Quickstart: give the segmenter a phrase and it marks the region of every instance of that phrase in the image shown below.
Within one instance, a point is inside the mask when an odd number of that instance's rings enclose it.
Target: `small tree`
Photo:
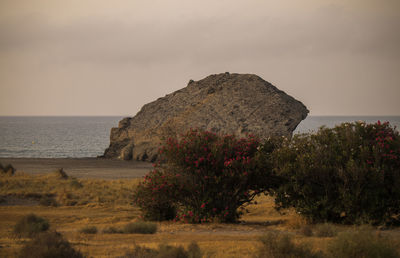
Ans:
[[[161,161],[155,165],[155,169],[145,177],[144,182],[140,184],[135,193],[135,203],[141,207],[145,214],[153,213],[159,209],[158,214],[162,214],[171,207],[175,207],[178,211],[176,219],[189,222],[200,223],[216,219],[223,222],[232,222],[237,220],[241,213],[238,208],[250,203],[256,195],[269,190],[274,180],[271,174],[271,168],[270,151],[258,152],[257,148],[261,147],[258,139],[252,135],[239,139],[232,135],[220,136],[209,131],[192,130],[178,138],[169,138],[160,149]],[[262,148],[268,148],[265,144]]]
[[[313,221],[326,221],[348,223],[378,223],[399,222],[400,206],[400,137],[398,132],[387,123],[378,122],[374,124],[367,124],[360,122],[343,124],[334,128],[322,128],[315,134],[297,135],[290,140],[285,141],[282,146],[273,153],[275,172],[284,179],[284,183],[276,189],[276,202],[279,208],[294,207],[301,214]]]

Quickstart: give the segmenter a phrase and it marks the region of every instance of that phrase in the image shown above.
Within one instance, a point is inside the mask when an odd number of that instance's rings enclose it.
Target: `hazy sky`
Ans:
[[[185,87],[190,79],[199,80],[210,74],[225,72],[255,73],[304,103],[313,115],[400,115],[400,0],[394,0],[162,0],[0,0],[0,115],[135,115],[143,105],[173,91]]]

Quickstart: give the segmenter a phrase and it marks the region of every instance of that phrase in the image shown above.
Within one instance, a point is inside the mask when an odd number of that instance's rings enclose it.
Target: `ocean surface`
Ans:
[[[116,127],[119,121],[123,117],[0,117],[0,157],[5,158],[17,157],[34,158],[71,158],[94,157],[102,155],[109,144],[110,131],[112,127]],[[391,125],[400,127],[400,116],[309,116],[299,124],[294,133],[302,133],[315,131],[322,126],[332,127],[343,122],[364,121],[368,123],[374,123],[379,120],[382,122],[389,121]]]

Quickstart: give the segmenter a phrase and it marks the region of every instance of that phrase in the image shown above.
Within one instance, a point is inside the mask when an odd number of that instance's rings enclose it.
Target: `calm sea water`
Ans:
[[[0,117],[0,157],[55,158],[64,158],[95,157],[102,154],[109,144],[110,129],[117,126],[122,117]],[[400,116],[384,117],[386,116],[366,117],[356,116],[350,117],[314,116],[310,116],[300,123],[295,132],[300,133],[316,130],[323,125],[330,127],[343,122],[351,122],[361,120],[369,123],[373,123],[379,120],[383,122],[388,121],[393,125],[400,127]]]

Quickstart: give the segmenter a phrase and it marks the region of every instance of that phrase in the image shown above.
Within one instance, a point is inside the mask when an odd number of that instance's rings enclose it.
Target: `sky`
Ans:
[[[167,94],[186,86],[189,80],[199,80],[209,75],[226,72],[256,74],[305,104],[310,111],[310,115],[400,115],[400,0],[390,0],[184,0],[0,0],[0,115],[48,115],[52,116],[75,115],[134,116],[143,105]]]

